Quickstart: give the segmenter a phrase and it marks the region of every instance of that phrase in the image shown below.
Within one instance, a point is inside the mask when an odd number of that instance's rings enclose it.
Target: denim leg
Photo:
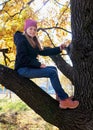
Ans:
[[[68,95],[64,90],[61,85],[58,75],[58,71],[57,71],[56,67],[53,67],[51,66],[47,69],[51,72],[50,73],[49,77],[53,87],[56,92],[60,98],[61,99],[63,100],[64,99],[68,98]]]
[[[60,83],[57,71],[56,67],[50,66],[49,66],[45,68],[38,68],[40,69],[34,68],[30,68],[24,67],[26,68],[20,68],[18,71],[19,74],[27,78],[41,78],[45,77],[50,78],[51,83],[55,91],[62,100],[68,98],[68,94],[66,93],[65,92],[62,87]]]

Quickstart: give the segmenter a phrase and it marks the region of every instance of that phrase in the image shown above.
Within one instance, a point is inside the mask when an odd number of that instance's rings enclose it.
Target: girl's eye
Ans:
[[[38,30],[34,29],[35,32]]]

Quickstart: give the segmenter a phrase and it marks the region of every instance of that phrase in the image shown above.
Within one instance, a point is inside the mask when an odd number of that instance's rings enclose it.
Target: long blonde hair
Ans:
[[[28,41],[30,45],[34,48],[38,47],[40,49],[38,50],[43,50],[43,49],[39,41],[38,42],[38,38],[35,36],[34,38],[30,37],[26,32],[24,34]]]

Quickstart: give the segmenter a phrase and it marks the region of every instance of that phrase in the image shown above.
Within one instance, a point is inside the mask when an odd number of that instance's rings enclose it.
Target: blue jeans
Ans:
[[[57,71],[56,67],[52,66],[48,66],[45,68],[38,68],[40,69],[36,68],[30,68],[26,67],[18,69],[17,72],[21,75],[27,78],[42,78],[47,77],[45,78],[50,78],[51,83],[55,91],[60,99],[63,100],[67,98],[68,98],[68,94],[64,91],[60,83]]]

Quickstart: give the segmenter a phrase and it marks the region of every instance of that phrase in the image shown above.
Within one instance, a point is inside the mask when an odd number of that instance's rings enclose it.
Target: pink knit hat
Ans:
[[[25,22],[24,28],[25,32],[29,26],[30,27],[33,26],[37,28],[37,21],[31,19],[27,19]]]

